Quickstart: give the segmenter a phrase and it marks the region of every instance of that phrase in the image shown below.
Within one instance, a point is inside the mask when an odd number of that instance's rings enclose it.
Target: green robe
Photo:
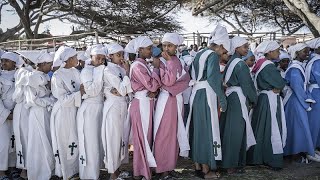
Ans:
[[[226,112],[221,114],[220,123],[220,129],[222,145],[222,168],[231,168],[244,167],[246,164],[246,124],[244,119],[242,116],[242,111],[240,102],[238,94],[234,92],[227,97],[227,104],[228,104]],[[257,95],[255,87],[251,77],[249,68],[243,60],[235,66],[230,78],[227,83],[227,87],[236,86],[240,86],[247,100],[246,104],[254,105],[257,101]],[[226,73],[229,66],[232,61],[236,58],[240,58],[239,55],[234,54],[229,61],[226,67],[225,72]]]
[[[283,154],[273,154],[272,146],[271,141],[271,115],[268,98],[266,94],[260,94],[258,98],[257,106],[254,108],[252,120],[251,124],[253,129],[257,144],[249,149],[247,156],[247,164],[264,164],[270,166],[274,168],[283,168]],[[268,64],[258,75],[257,80],[258,90],[271,90],[275,88],[281,90],[285,87],[285,82],[281,76],[279,71],[274,64]],[[278,96],[277,103],[277,111],[276,115],[280,132],[282,133],[281,119],[281,115],[280,96]]]
[[[206,93],[206,89],[199,89],[196,93],[192,107],[192,111],[191,118],[189,134],[190,134],[190,145],[191,147],[190,156],[193,161],[197,163],[209,165],[212,170],[216,169],[216,165],[214,153],[212,131],[211,124],[210,109],[207,102],[207,99],[212,97],[207,97]],[[209,84],[213,89],[217,95],[218,101],[220,102],[220,106],[225,109],[227,104],[225,96],[222,89],[222,77],[220,71],[219,60],[219,56],[215,53],[211,53],[208,57],[205,65],[203,75],[201,81],[207,80]],[[199,73],[199,58],[207,48],[206,49],[198,53],[195,58],[193,64],[195,71],[196,79]]]

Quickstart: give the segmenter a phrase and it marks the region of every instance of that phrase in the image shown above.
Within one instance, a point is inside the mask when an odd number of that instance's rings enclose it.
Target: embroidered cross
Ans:
[[[122,80],[120,81],[123,81],[123,77],[120,72],[118,77]]]
[[[216,142],[218,141],[214,141],[213,150],[214,148],[214,156],[217,157],[218,155],[218,149],[221,148],[221,145]]]
[[[69,145],[69,148],[71,148],[71,156],[74,155],[74,148],[77,148],[77,145],[75,145],[75,141],[74,143],[73,141],[71,145]]]
[[[74,89],[75,87],[75,81],[71,80],[71,84],[73,87]]]
[[[83,165],[83,161],[85,161],[85,160],[81,154],[80,160]]]
[[[58,158],[59,162],[59,164],[61,164],[60,160],[59,151],[57,149],[56,154],[53,155]]]
[[[16,155],[18,155],[20,160],[19,163],[22,164],[22,158],[23,156],[20,150],[19,153]]]
[[[14,147],[15,136],[13,135],[12,134],[10,141],[11,139],[11,144],[12,142],[11,147],[11,148],[15,148]]]

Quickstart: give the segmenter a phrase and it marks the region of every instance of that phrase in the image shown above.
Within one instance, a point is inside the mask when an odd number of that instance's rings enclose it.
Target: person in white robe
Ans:
[[[15,152],[15,137],[13,133],[13,110],[16,104],[11,97],[14,92],[15,86],[14,74],[15,76],[16,69],[20,64],[21,62],[18,55],[14,53],[10,52],[5,52],[1,57],[1,61],[0,82],[0,180],[9,180],[9,178],[5,173],[5,171],[9,170],[13,172],[15,171],[15,163],[16,159]],[[15,177],[9,177],[11,178],[17,178]],[[15,173],[17,174],[19,178],[19,174]],[[9,174],[13,175],[12,173]]]
[[[81,105],[81,96],[85,93],[83,85],[80,85],[80,74],[76,67],[78,63],[77,56],[77,52],[73,48],[62,46],[55,52],[54,62],[56,66],[60,65],[60,68],[56,71],[54,73],[51,80],[51,88],[53,96],[58,100],[54,105],[51,114],[50,127],[52,142],[52,147],[55,159],[55,175],[64,179],[76,177],[79,171],[79,148],[77,128],[76,117],[78,107]]]
[[[119,168],[122,163],[128,163],[128,144],[129,134],[130,130],[129,119],[127,119],[128,110],[128,103],[126,97],[128,93],[132,92],[130,81],[128,76],[129,72],[129,66],[128,61],[124,61],[124,51],[123,47],[118,44],[112,44],[108,46],[108,53],[111,60],[105,68],[103,77],[105,101],[104,106],[103,113],[102,136],[103,145],[104,151],[104,160],[105,166],[109,173],[111,173],[111,179],[117,179],[120,174]]]
[[[90,62],[88,62],[82,70],[80,76],[80,80],[83,85],[86,92],[82,98],[84,100],[79,109],[78,108],[77,119],[78,132],[79,144],[79,174],[81,179],[99,179],[100,169],[102,165],[102,153],[103,155],[101,136],[102,113],[103,107],[103,91],[102,93],[103,82],[102,78],[103,78],[104,63],[106,59],[106,54],[105,47],[101,45],[92,49],[90,53],[91,57]]]
[[[28,169],[28,179],[50,179],[54,165],[54,158],[52,150],[51,142],[50,129],[50,115],[54,100],[51,96],[51,92],[49,86],[49,77],[47,74],[51,69],[52,65],[53,57],[49,54],[45,52],[41,52],[33,61],[37,64],[36,70],[31,73],[28,78],[28,81],[25,87],[25,94],[26,106],[29,110],[28,141],[27,156],[30,159],[26,162]]]

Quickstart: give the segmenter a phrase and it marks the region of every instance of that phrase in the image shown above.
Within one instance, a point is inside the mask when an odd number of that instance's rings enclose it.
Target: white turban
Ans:
[[[303,43],[299,43],[295,45],[289,47],[288,51],[293,61],[294,60],[295,60],[297,56],[297,53],[296,52],[303,50],[303,49],[308,47],[307,44]]]
[[[291,58],[287,52],[282,50],[281,52],[280,50],[280,54],[279,58],[280,62],[282,59],[289,59],[290,61]]]
[[[145,36],[140,36],[136,38],[134,42],[134,49],[136,53],[139,51],[139,48],[143,48],[153,45],[153,43],[149,37]]]
[[[61,46],[56,52],[54,57],[53,66],[54,67],[59,67],[57,66],[64,67],[65,63],[65,61],[66,61],[70,58],[76,55],[77,55],[77,54],[76,50],[70,47],[65,46]]]
[[[109,55],[112,54],[114,54],[121,51],[124,51],[124,48],[120,45],[116,43],[112,43],[114,44],[110,44],[108,47],[108,51]]]
[[[77,54],[77,59],[80,61],[87,61],[85,60],[89,59],[89,57],[85,55],[87,54],[83,51],[78,51]]]
[[[309,47],[313,49],[316,49],[320,47],[320,38],[317,38],[313,39],[305,43],[309,46],[307,47]]]
[[[124,51],[128,53],[132,53],[135,54],[136,52],[134,48],[135,43],[135,39],[134,39],[130,41],[129,42],[126,46],[124,50]]]
[[[258,45],[254,52],[255,56],[256,56],[256,60],[258,60],[262,58],[264,58],[264,54],[268,53],[277,49],[281,47],[280,46],[276,41],[272,41],[266,40],[268,41],[264,41]]]
[[[97,54],[103,55],[107,55],[108,53],[105,46],[100,44],[99,44],[97,45],[96,45],[91,48],[90,55],[99,55]]]
[[[220,25],[217,25],[217,26],[213,32],[211,32],[209,39],[209,43],[211,44],[213,43],[219,45],[223,45],[224,48],[228,51],[230,51],[230,42],[228,33],[226,28]]]
[[[243,45],[249,42],[245,39],[245,38],[237,36],[236,36],[232,38],[231,41],[231,47],[230,54],[234,54],[235,53],[235,49],[242,46]]]
[[[180,35],[177,33],[168,33],[164,34],[164,35],[162,39],[162,42],[169,42],[177,46],[181,45],[184,41],[184,38]]]
[[[39,64],[45,62],[52,62],[53,60],[53,56],[48,53],[45,51],[17,51],[18,55],[19,54],[25,58],[29,60],[35,64]]]
[[[10,52],[5,52],[5,53],[1,55],[1,59],[7,59],[12,61],[16,63],[16,67],[18,67],[22,65],[23,64],[23,60],[20,58],[18,54]]]

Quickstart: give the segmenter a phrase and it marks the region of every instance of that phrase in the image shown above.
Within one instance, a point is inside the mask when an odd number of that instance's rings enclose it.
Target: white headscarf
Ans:
[[[140,36],[135,39],[133,48],[135,51],[136,54],[139,50],[139,48],[143,48],[153,45],[153,43],[149,37],[145,36]]]
[[[264,41],[258,45],[254,52],[257,62],[260,59],[266,57],[264,56],[267,52],[268,53],[277,49],[281,47],[280,46],[276,41],[272,41],[266,40],[268,41]]]
[[[295,60],[297,56],[297,53],[296,52],[303,50],[303,49],[308,47],[307,44],[303,43],[299,43],[295,45],[289,47],[288,51],[293,61],[294,60]]]
[[[23,60],[20,58],[18,54],[10,52],[5,52],[5,53],[1,55],[1,60],[3,59],[7,59],[12,61],[16,63],[16,67],[18,67],[22,65],[23,64]]]
[[[136,52],[134,48],[135,43],[135,39],[134,39],[130,41],[129,42],[126,46],[124,50],[126,53],[131,53],[135,54]]]
[[[230,54],[234,54],[235,53],[235,49],[242,46],[243,45],[249,42],[245,39],[245,38],[237,36],[236,36],[232,38],[231,41],[231,47]]]
[[[90,55],[99,55],[97,54],[103,55],[107,55],[108,53],[106,47],[103,45],[99,44],[94,46],[93,46],[91,50]]]
[[[305,43],[309,46],[307,47],[309,47],[313,49],[316,49],[320,47],[320,38],[317,38],[313,39]]]
[[[45,62],[52,62],[53,60],[53,56],[45,51],[17,51],[18,55],[19,54],[25,58],[29,60],[35,64],[39,64]]]
[[[70,58],[76,55],[77,55],[77,54],[76,50],[70,47],[65,46],[61,46],[56,52],[54,57],[53,66],[54,67],[59,67],[57,66],[64,67],[65,65],[65,61],[66,61]]]
[[[116,43],[112,43],[114,44],[110,44],[108,47],[108,53],[110,54],[114,54],[121,51],[124,51],[124,48],[120,45]]]
[[[214,31],[210,33],[209,42],[211,44],[213,43],[219,45],[223,45],[223,46],[229,53],[230,49],[230,42],[228,33],[226,28],[218,24]]]
[[[184,41],[184,38],[180,35],[177,33],[165,33],[162,39],[162,42],[169,42],[177,46],[181,45]]]
[[[1,49],[0,50],[0,57],[6,52]]]
[[[279,61],[280,60],[281,61],[283,59],[289,59],[290,61],[291,58],[289,54],[285,51],[281,50],[283,51],[280,51]]]
[[[84,51],[78,51],[77,54],[77,58],[80,62],[80,60],[83,61],[87,61],[85,60],[89,59],[89,57],[87,57],[86,53]]]

